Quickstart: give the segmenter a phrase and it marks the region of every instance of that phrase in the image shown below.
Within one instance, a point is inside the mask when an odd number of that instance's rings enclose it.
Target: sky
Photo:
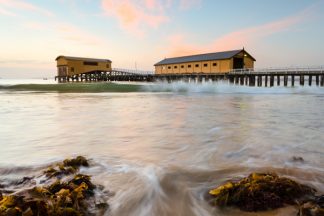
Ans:
[[[54,77],[56,73],[56,65],[55,58],[60,55],[110,59],[114,68],[121,68],[149,70],[154,70],[153,65],[164,58],[245,48],[256,60],[255,66],[259,68],[270,67],[315,66],[324,65],[324,0],[238,0],[232,1],[214,0],[41,0],[0,0],[0,78],[31,78]]]

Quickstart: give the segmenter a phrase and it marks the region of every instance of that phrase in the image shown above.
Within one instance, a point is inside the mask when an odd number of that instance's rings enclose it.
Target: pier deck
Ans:
[[[84,81],[88,82],[109,81],[125,81],[148,82],[166,81],[167,82],[181,81],[188,82],[213,82],[223,80],[233,84],[251,86],[265,87],[280,86],[282,82],[285,87],[289,85],[294,86],[298,82],[299,86],[304,86],[306,81],[310,87],[314,83],[318,86],[324,86],[324,67],[307,67],[303,68],[279,68],[257,69],[238,69],[230,71],[226,73],[202,73],[180,74],[156,74],[152,71],[143,71],[123,69],[113,69],[110,71],[96,71],[70,76],[57,76],[54,78],[60,82],[75,82]]]

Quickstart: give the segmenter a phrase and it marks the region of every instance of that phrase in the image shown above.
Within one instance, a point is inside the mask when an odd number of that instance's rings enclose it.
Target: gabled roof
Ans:
[[[255,59],[243,49],[239,49],[241,50],[235,50],[220,52],[211,53],[195,55],[179,57],[171,58],[167,58],[155,64],[154,66],[169,64],[185,63],[190,62],[203,61],[218,60],[229,59],[233,57],[243,51],[247,54],[255,61]]]
[[[65,56],[61,56],[63,55],[59,56],[55,59],[56,61],[60,58],[64,58],[68,60],[86,61],[99,62],[109,62],[111,63],[112,61],[108,59],[104,59],[88,58],[79,57]]]

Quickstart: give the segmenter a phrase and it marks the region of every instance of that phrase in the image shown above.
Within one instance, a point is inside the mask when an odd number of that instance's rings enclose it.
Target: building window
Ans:
[[[204,67],[208,67],[208,64],[204,64]]]
[[[188,68],[191,68],[191,65],[188,65]]]
[[[166,68],[166,66],[162,66],[162,70],[165,70]]]
[[[171,69],[171,66],[168,66],[168,69]]]
[[[86,61],[82,63],[84,64],[82,65],[96,66],[98,66],[98,62],[94,62]]]
[[[175,69],[177,69],[177,66],[174,66]]]
[[[74,67],[71,67],[71,72],[74,72]]]
[[[199,64],[196,64],[195,67],[199,67]]]
[[[181,65],[181,68],[184,68],[184,65]]]
[[[213,67],[216,67],[217,65],[217,63],[213,63]]]
[[[106,68],[110,68],[110,65],[108,64],[107,63]]]

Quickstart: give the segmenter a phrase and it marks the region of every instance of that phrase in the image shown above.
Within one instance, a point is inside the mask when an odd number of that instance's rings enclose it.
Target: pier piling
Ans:
[[[295,86],[296,77],[298,77],[300,86],[305,86],[305,76],[307,77],[309,86],[313,85],[313,76],[314,78],[314,83],[318,86],[324,86],[324,71],[322,67],[313,69],[309,68],[275,69],[272,68],[268,70],[242,69],[233,70],[226,73],[208,73],[191,74],[193,73],[185,74],[154,74],[154,72],[142,73],[135,71],[123,69],[113,69],[110,71],[95,71],[74,75],[56,76],[55,79],[59,82],[82,82],[119,81],[131,81],[146,82],[165,81],[170,83],[175,81],[192,82],[198,83],[205,82],[216,82],[220,80],[225,80],[230,83],[237,85],[255,86],[262,87],[260,86],[272,87],[276,84],[274,79],[279,87],[283,78],[284,86],[288,86],[288,81],[290,80],[291,86]]]

